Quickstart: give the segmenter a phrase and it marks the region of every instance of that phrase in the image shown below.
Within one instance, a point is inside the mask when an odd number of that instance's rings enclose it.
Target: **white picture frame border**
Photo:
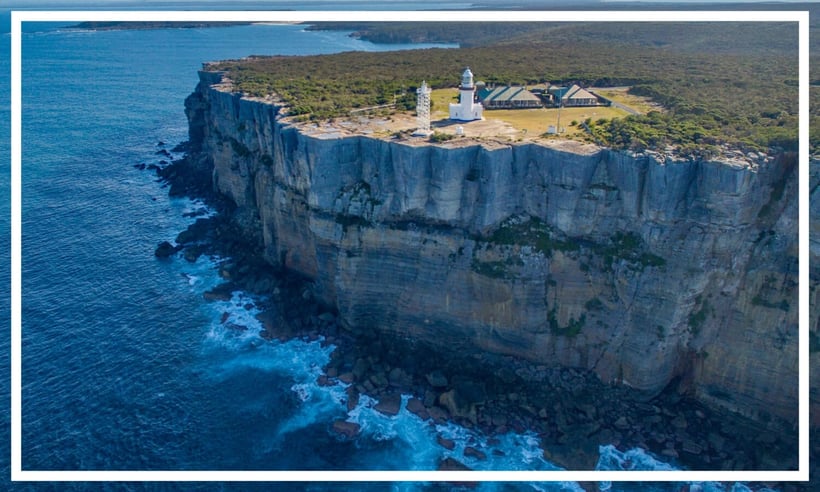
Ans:
[[[574,481],[597,482],[767,482],[808,481],[809,475],[809,100],[809,11],[431,11],[85,11],[11,11],[11,366],[11,481],[204,481],[368,482],[479,482],[488,481],[511,482]],[[265,471],[142,471],[138,470],[112,471],[97,470],[65,471],[23,470],[21,459],[21,259],[21,201],[22,149],[21,112],[22,22],[138,21],[237,21],[270,22],[364,21],[462,22],[575,22],[793,22],[797,23],[799,46],[799,237],[799,411],[798,470],[744,471],[376,471],[287,470]]]

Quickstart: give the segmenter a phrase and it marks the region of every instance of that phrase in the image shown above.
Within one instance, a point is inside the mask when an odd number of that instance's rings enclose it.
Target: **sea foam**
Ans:
[[[333,420],[342,419],[359,425],[359,433],[354,439],[361,454],[361,466],[375,463],[369,458],[378,453],[378,469],[432,470],[444,459],[453,458],[475,470],[561,470],[558,466],[544,459],[538,436],[531,432],[519,434],[513,432],[492,436],[451,423],[434,424],[432,420],[424,420],[406,409],[411,395],[402,395],[399,413],[391,417],[376,410],[378,399],[361,394],[357,405],[348,412],[346,389],[349,385],[330,377],[331,385],[320,385],[317,381],[335,346],[322,343],[322,339],[311,341],[295,339],[284,342],[264,340],[258,335],[262,327],[257,318],[260,298],[238,290],[227,300],[204,304],[203,309],[210,320],[204,334],[203,351],[220,352],[219,363],[209,369],[208,378],[224,380],[244,371],[253,370],[273,373],[288,380],[295,404],[289,415],[268,432],[266,451],[281,451],[282,444],[288,436],[316,425],[325,425],[330,435]],[[596,470],[675,470],[673,466],[638,448],[622,451],[611,445],[600,446]],[[183,273],[191,290],[201,294],[222,282],[216,271],[222,259],[204,257],[182,266]],[[523,484],[479,483],[476,489],[481,491],[510,490],[561,491],[580,492],[584,490],[575,482],[540,482]],[[746,484],[736,483],[727,488],[721,483],[694,482],[688,484],[691,491],[714,492],[753,492]],[[669,491],[677,489],[673,484],[646,484],[638,488],[647,491]],[[424,484],[396,483],[390,489],[399,491],[424,490]],[[629,484],[602,482],[599,490],[629,490]],[[453,449],[447,449],[438,442],[439,436],[454,443]],[[763,487],[756,492],[775,492]],[[193,203],[190,208],[201,206]]]

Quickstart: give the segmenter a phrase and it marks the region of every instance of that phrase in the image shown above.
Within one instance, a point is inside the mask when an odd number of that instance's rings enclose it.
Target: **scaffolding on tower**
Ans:
[[[416,108],[417,116],[417,130],[412,134],[415,136],[427,136],[431,135],[430,109],[431,105],[430,94],[431,96],[431,89],[427,86],[426,81],[423,81],[421,85],[417,90],[417,104]]]

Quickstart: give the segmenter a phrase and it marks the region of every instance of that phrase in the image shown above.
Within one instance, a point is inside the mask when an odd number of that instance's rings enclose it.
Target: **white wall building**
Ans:
[[[449,118],[453,120],[465,121],[482,120],[483,106],[479,103],[475,103],[475,86],[473,82],[473,75],[468,67],[463,73],[461,86],[459,88],[459,103],[451,103],[449,106]]]

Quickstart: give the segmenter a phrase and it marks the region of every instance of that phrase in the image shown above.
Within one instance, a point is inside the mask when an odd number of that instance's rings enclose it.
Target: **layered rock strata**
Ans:
[[[418,340],[461,354],[483,351],[513,356],[550,367],[577,367],[593,371],[605,382],[626,384],[651,397],[673,383],[703,402],[762,420],[774,417],[796,423],[798,361],[797,157],[750,154],[733,160],[691,161],[658,154],[633,154],[591,147],[570,152],[553,145],[534,143],[506,144],[459,139],[438,145],[411,139],[313,132],[308,124],[292,122],[278,101],[242,98],[219,73],[203,71],[196,91],[185,102],[190,125],[191,166],[211,175],[214,187],[237,205],[236,219],[248,234],[261,238],[269,263],[300,273],[312,281],[314,297],[337,310],[340,321],[349,326],[368,326],[398,337]]]

